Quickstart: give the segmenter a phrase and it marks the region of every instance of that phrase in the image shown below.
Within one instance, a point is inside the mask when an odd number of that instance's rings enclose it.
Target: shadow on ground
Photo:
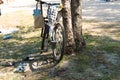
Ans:
[[[120,72],[119,73],[120,65],[120,61],[119,63],[120,57],[120,41],[116,40],[114,40],[111,38],[107,36],[102,37],[98,36],[94,36],[87,34],[85,36],[87,44],[86,50],[83,52],[82,52],[76,56],[75,55],[71,56],[68,57],[68,56],[64,58],[65,60],[61,63],[60,63],[58,68],[50,73],[47,74],[50,75],[51,73],[51,77],[50,77],[46,80],[59,80],[57,79],[62,80],[119,80],[120,78],[119,76]]]
[[[4,40],[3,37],[5,35],[1,35],[0,40],[0,66],[2,66],[2,69],[8,67],[13,67],[14,65],[15,69],[19,64],[20,63],[26,63],[27,65],[27,69],[28,71],[32,71],[33,72],[42,70],[47,69],[56,65],[57,63],[54,61],[53,60],[52,52],[51,51],[45,52],[44,51],[41,55],[41,49],[40,51],[41,45],[41,41],[40,37],[36,31],[28,29],[27,31],[20,31],[17,33],[10,34],[12,35],[12,38]],[[36,35],[31,36],[31,34],[33,31]]]

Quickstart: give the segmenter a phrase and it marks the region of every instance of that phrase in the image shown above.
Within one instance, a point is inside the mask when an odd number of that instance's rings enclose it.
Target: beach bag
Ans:
[[[37,28],[41,28],[45,26],[44,21],[44,19],[40,9],[38,9],[40,6],[37,5],[41,4],[37,2],[36,7],[36,9],[33,10],[34,22],[34,27]]]

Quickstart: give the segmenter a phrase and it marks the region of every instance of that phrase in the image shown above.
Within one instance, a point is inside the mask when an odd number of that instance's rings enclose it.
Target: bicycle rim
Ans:
[[[54,28],[53,33],[53,38],[55,43],[54,44],[52,49],[53,53],[53,57],[54,61],[58,62],[61,61],[61,60],[63,57],[64,50],[65,38],[64,30],[62,26],[58,23],[57,23]]]

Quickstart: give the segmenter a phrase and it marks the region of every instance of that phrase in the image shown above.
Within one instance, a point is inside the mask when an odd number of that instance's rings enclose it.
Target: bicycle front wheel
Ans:
[[[60,25],[62,24],[58,23],[56,24],[55,25],[55,26],[53,30],[53,43],[52,47],[53,57],[54,61],[59,62],[60,62],[63,57],[64,49],[65,39],[65,35],[64,28]]]

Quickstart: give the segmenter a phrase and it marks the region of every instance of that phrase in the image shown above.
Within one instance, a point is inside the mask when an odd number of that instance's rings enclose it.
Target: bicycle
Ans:
[[[41,49],[41,54],[45,52],[48,52],[52,54],[52,63],[53,62],[56,64],[49,64],[47,63],[51,63],[51,61],[46,61],[49,59],[45,57],[47,56],[41,55],[43,56],[38,55],[40,56],[29,56],[22,59],[22,61],[13,62],[9,62],[3,66],[14,66],[18,65],[15,71],[16,72],[22,72],[20,71],[24,72],[25,71],[25,67],[26,67],[28,63],[30,68],[30,69],[34,71],[34,70],[38,70],[37,71],[41,68],[42,70],[49,67],[54,66],[62,60],[64,53],[65,39],[65,35],[64,28],[59,21],[57,16],[58,12],[58,10],[52,11],[53,8],[54,10],[56,6],[57,9],[60,4],[58,3],[47,3],[39,0],[39,2],[41,5],[41,14],[43,15],[42,3],[43,4],[44,4],[48,5],[47,10],[47,15],[44,19],[44,21],[45,27],[42,27],[41,36],[42,40]],[[37,57],[35,59],[31,58],[33,57]],[[28,60],[31,62],[26,61]],[[49,60],[51,60],[50,58]],[[53,14],[50,14],[51,13]],[[51,66],[48,66],[49,65]]]
[[[58,20],[55,20],[58,18],[57,13],[58,15],[58,10],[60,3],[50,3],[44,2],[40,0],[38,0],[36,1],[40,3],[41,14],[43,15],[43,6],[42,6],[43,4],[47,5],[47,15],[48,16],[44,17],[44,21],[45,27],[42,27],[41,35],[42,41],[41,49],[41,53],[48,52],[52,53],[53,59],[53,61],[59,63],[63,57],[65,40],[65,35],[64,28]]]

